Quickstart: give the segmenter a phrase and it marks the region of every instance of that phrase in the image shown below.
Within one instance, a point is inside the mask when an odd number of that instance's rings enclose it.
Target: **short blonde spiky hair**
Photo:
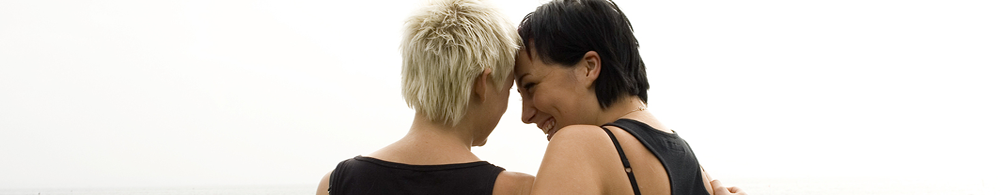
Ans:
[[[404,36],[401,44],[402,60],[402,94],[409,107],[437,122],[455,126],[465,114],[475,79],[488,67],[492,70],[490,78],[499,90],[505,85],[501,84],[512,71],[521,41],[513,25],[494,7],[479,0],[431,0],[405,21]]]

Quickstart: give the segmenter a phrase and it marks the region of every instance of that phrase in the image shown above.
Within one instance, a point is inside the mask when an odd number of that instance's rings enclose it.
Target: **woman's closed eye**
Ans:
[[[531,89],[531,88],[535,86],[535,83],[524,83],[526,84],[522,84],[521,87],[518,87],[517,91],[521,94],[525,96],[526,95],[530,95]]]
[[[531,89],[531,88],[535,86],[535,83],[526,83],[523,85],[523,89],[527,90],[527,91]]]

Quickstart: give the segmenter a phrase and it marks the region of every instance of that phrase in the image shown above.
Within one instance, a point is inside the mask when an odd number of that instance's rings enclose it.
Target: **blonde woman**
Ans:
[[[368,155],[355,157],[341,162],[332,172],[325,175],[318,186],[317,194],[525,194],[531,189],[534,177],[526,174],[506,171],[502,168],[481,160],[470,151],[471,146],[482,146],[506,110],[514,78],[512,72],[516,54],[521,43],[513,25],[507,21],[494,7],[478,0],[435,0],[422,7],[406,20],[401,49],[403,63],[402,74],[402,93],[405,100],[415,111],[412,125],[404,137],[393,143]]]

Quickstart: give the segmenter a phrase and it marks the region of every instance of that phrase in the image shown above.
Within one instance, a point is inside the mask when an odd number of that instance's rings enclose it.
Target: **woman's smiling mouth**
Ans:
[[[554,118],[549,118],[541,124],[540,124],[539,128],[547,135],[548,142],[550,140],[553,135],[556,131],[555,127],[556,125]]]

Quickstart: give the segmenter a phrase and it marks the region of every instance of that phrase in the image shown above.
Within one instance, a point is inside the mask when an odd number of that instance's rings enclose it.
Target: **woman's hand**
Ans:
[[[746,195],[748,194],[739,188],[734,186],[730,187],[726,187],[718,180],[714,180],[710,182],[714,191],[714,195]]]

